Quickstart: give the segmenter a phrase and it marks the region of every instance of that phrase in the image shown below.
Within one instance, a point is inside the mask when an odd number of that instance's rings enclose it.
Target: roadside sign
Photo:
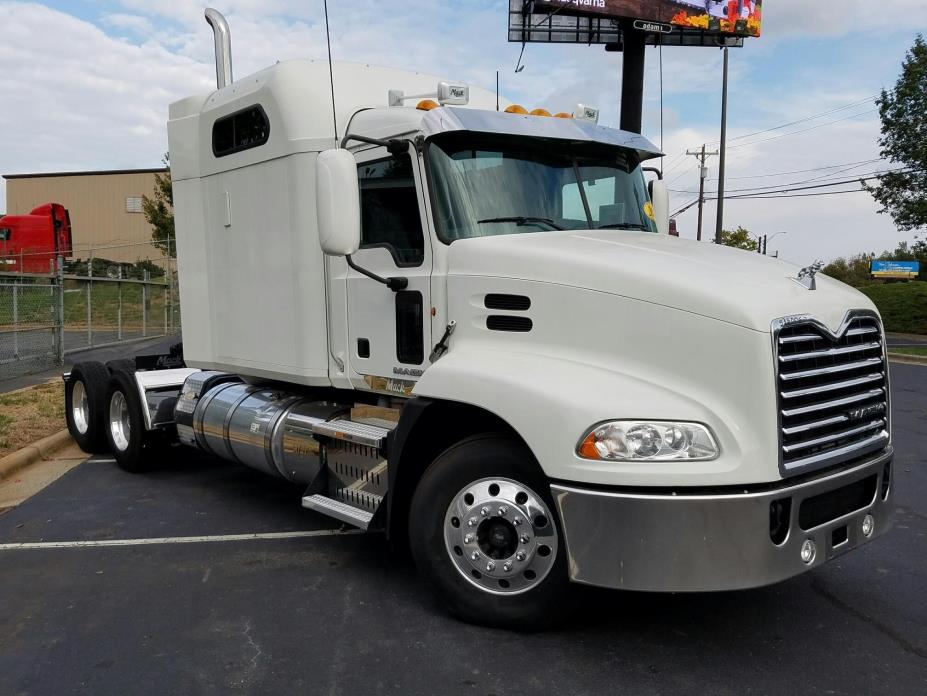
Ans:
[[[638,20],[644,26],[636,27],[652,33],[670,33],[662,27],[671,25],[682,28],[697,30],[717,35],[759,36],[761,32],[762,0],[534,0],[535,11],[553,10],[561,14],[573,14],[594,15],[611,18]]]
[[[917,278],[920,270],[920,264],[916,261],[877,261],[873,260],[871,263],[871,276],[876,279],[895,279],[912,280]]]

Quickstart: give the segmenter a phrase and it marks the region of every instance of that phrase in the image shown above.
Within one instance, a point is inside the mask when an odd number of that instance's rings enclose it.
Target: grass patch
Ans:
[[[888,352],[895,353],[918,356],[927,357],[927,346],[908,346],[898,347],[888,346]]]
[[[51,435],[65,427],[64,412],[64,385],[62,380],[58,379],[45,384],[0,396],[0,458],[45,437]]]
[[[142,284],[97,281],[88,286],[87,281],[67,279],[64,284],[64,322],[66,327],[74,329],[86,328],[89,300],[91,320],[94,329],[114,329],[121,323],[126,330],[140,330],[145,323],[154,330],[165,325],[165,315],[170,295],[166,285],[151,284],[143,291]],[[23,328],[57,325],[58,288],[24,285],[17,287],[16,300],[15,324]],[[0,289],[0,328],[9,329],[14,326],[13,295],[11,287],[5,286]]]
[[[882,316],[886,331],[915,334],[927,334],[927,282],[915,282],[879,284],[858,288],[874,302]]]

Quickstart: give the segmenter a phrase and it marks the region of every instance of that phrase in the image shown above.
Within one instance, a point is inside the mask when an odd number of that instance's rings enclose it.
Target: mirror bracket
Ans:
[[[391,139],[387,140],[379,139],[349,133],[341,140],[341,147],[346,149],[346,144],[351,141],[355,141],[378,146],[386,148],[389,153],[394,156],[400,155],[407,151],[408,147],[407,141],[399,139]]]
[[[408,287],[408,279],[403,277],[393,277],[385,278],[359,266],[353,260],[352,255],[346,255],[345,258],[349,267],[355,270],[365,276],[375,281],[385,285],[393,292],[398,292]]]

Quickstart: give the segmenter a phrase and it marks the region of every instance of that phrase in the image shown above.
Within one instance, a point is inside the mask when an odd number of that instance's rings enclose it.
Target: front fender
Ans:
[[[611,486],[700,486],[754,483],[778,479],[775,446],[769,448],[769,428],[759,428],[737,402],[707,385],[701,387],[691,381],[685,383],[686,394],[671,387],[671,376],[652,369],[650,378],[546,355],[496,350],[473,341],[461,343],[428,369],[412,391],[414,395],[469,404],[489,411],[509,424],[526,442],[546,475],[551,479]],[[622,418],[695,421],[710,426],[723,451],[716,460],[705,462],[632,463],[599,462],[582,459],[574,452],[579,441],[590,427],[603,421]]]

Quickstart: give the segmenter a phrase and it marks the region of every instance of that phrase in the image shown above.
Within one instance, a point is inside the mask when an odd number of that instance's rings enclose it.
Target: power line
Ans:
[[[775,131],[784,128],[813,120],[858,106],[871,101],[878,97],[878,95],[873,95],[862,100],[804,118],[789,122],[781,125],[731,138],[732,141],[748,138],[753,136]]]
[[[800,186],[819,179],[810,179],[802,181],[756,187],[749,187],[738,189],[733,189],[728,192],[732,193],[755,192],[767,192],[772,193],[815,188],[823,188],[850,183],[863,182],[872,178],[878,178],[891,173],[911,173],[921,171],[913,168],[901,168],[890,170],[884,170],[866,173],[853,178],[829,182],[825,182],[812,186]],[[675,193],[697,194],[697,191],[684,190],[671,190]],[[789,188],[798,186],[802,188]]]
[[[852,190],[798,194],[772,195],[746,195],[725,197],[729,200],[747,200],[745,199],[756,200],[782,198],[793,198],[814,197],[855,193],[865,193],[865,189],[852,189]]]
[[[807,173],[828,170],[853,165],[858,165],[869,164],[882,161],[881,157],[857,162],[844,163],[824,166],[806,169],[781,172],[742,176],[736,177],[727,177],[728,180],[736,180],[762,178],[768,178],[803,173]],[[713,177],[708,180],[715,180]]]
[[[816,125],[811,127],[758,140],[730,146],[731,149],[746,147],[776,140],[787,137],[804,133],[826,127],[849,120],[874,113],[879,109],[872,109],[867,111],[855,114],[842,118]]]

